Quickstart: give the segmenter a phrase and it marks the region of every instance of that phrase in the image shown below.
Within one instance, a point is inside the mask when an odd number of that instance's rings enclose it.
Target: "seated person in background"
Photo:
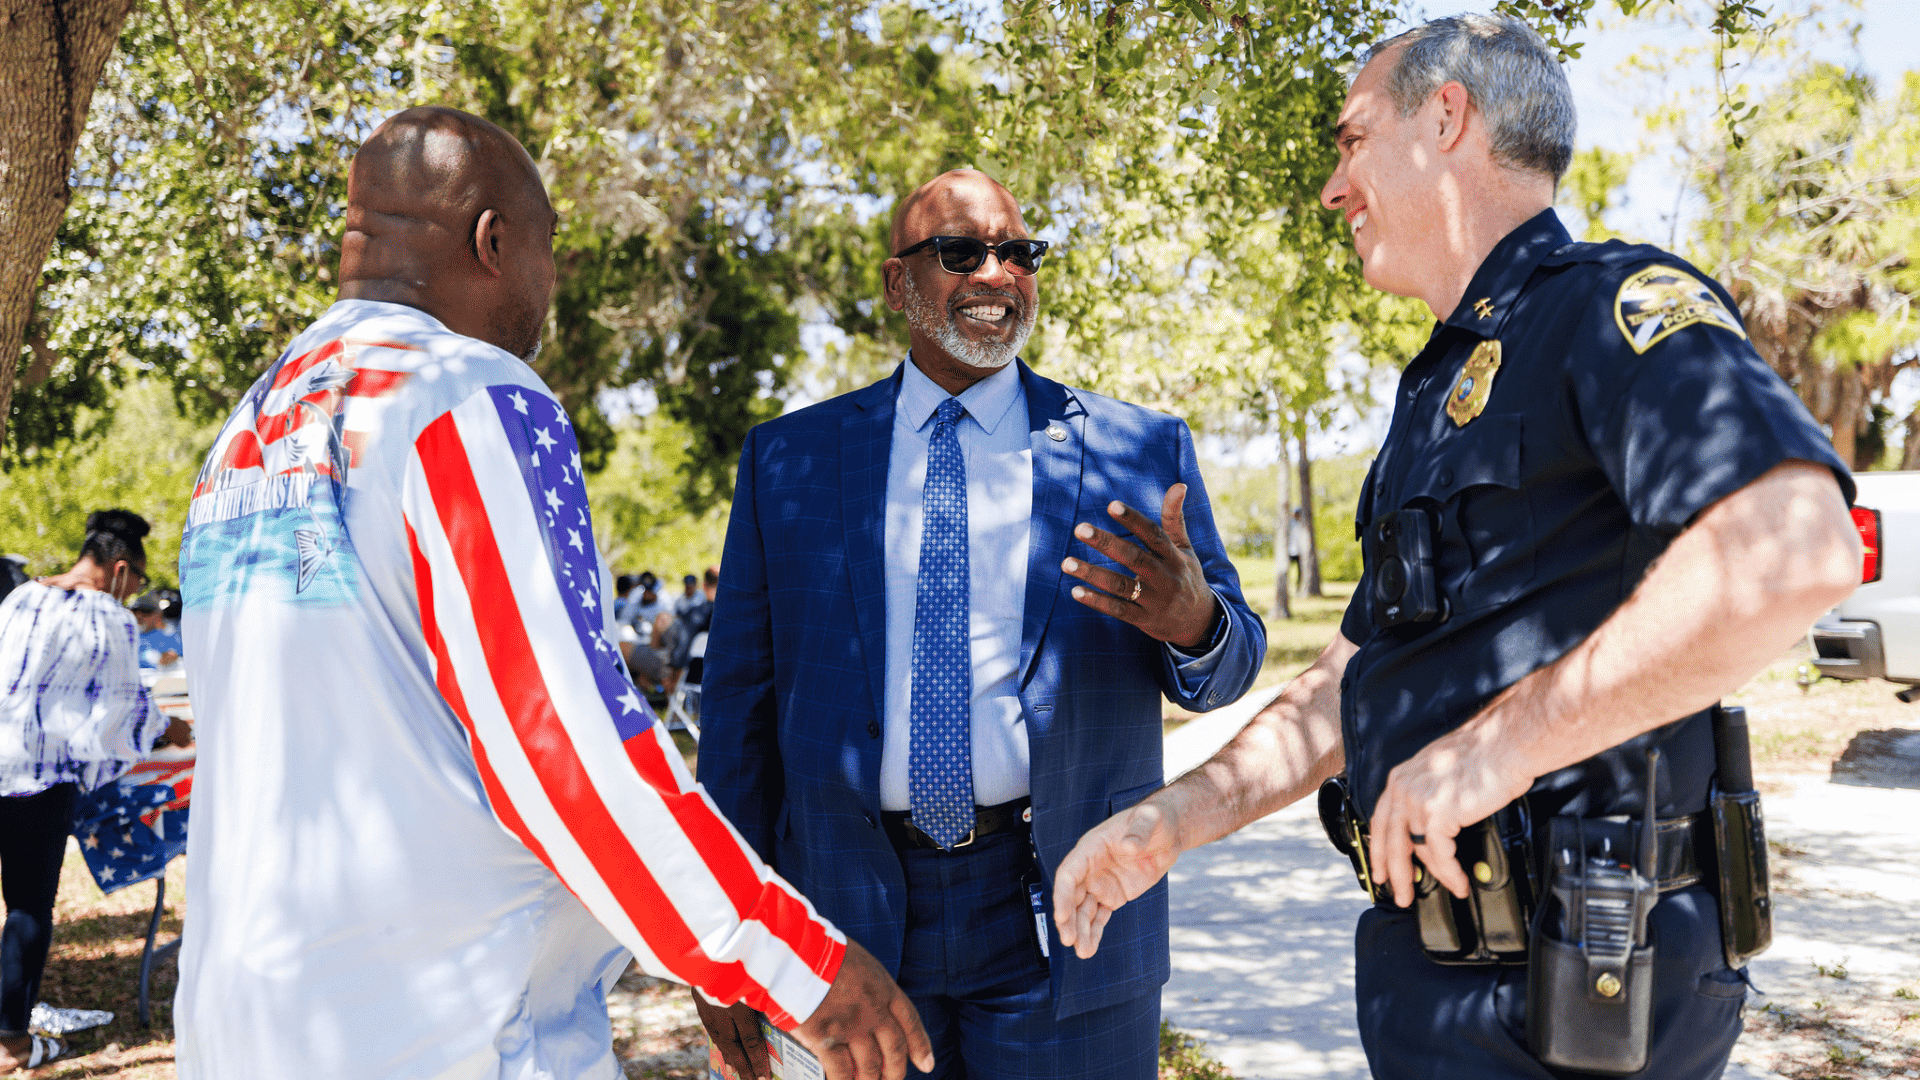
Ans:
[[[656,619],[668,610],[665,603],[661,601],[654,585],[643,580],[636,587],[636,594],[618,620],[622,625],[634,627],[642,636],[647,635]]]
[[[660,612],[651,624],[641,624],[647,627],[647,636],[631,643],[623,640],[621,644],[629,670],[638,686],[651,697],[662,694],[668,689],[665,685],[670,671],[670,654],[663,644],[666,634],[676,621],[670,613]]]
[[[182,611],[181,595],[177,589],[169,588],[160,588],[152,591],[161,603],[160,611],[169,630],[177,634],[179,630],[179,622]]]
[[[693,594],[684,610],[679,612],[669,635],[664,641],[673,673],[667,684],[669,690],[673,689],[682,673],[689,667],[695,637],[709,630],[713,611],[713,595],[717,588],[718,576],[717,568],[708,568],[704,590]],[[693,589],[694,576],[689,575],[685,578],[689,591]]]
[[[699,588],[699,578],[693,574],[686,574],[683,578],[683,594],[674,600],[673,609],[676,616],[684,616],[694,608],[712,603]]]
[[[631,606],[637,598],[636,588],[638,584],[637,576],[623,574],[616,579],[615,588],[616,596],[614,610],[616,622],[624,623]]]
[[[143,668],[160,668],[170,666],[182,658],[182,644],[178,632],[167,624],[160,597],[150,592],[136,598],[130,606],[139,631],[139,665]]]

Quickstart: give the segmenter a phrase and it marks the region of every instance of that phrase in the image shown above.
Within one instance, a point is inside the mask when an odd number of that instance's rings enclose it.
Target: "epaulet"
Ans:
[[[1671,253],[1652,245],[1642,244],[1629,244],[1616,239],[1599,243],[1573,241],[1551,253],[1542,261],[1542,266],[1561,266],[1579,264],[1598,264],[1615,268],[1623,268],[1653,262],[1664,262],[1691,267]]]

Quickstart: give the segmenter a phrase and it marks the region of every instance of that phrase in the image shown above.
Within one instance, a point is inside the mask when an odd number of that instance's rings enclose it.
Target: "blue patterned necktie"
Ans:
[[[956,429],[966,410],[951,397],[939,405],[930,439],[923,495],[923,522],[914,619],[910,721],[909,790],[913,824],[944,848],[952,848],[974,828],[974,801],[971,777],[970,711],[971,689],[968,521],[965,467]]]

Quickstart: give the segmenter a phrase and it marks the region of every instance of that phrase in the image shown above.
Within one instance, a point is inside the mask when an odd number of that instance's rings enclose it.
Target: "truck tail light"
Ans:
[[[1863,549],[1863,561],[1861,582],[1865,583],[1880,580],[1879,544],[1880,516],[1878,510],[1856,506],[1851,509],[1851,515],[1860,537]]]

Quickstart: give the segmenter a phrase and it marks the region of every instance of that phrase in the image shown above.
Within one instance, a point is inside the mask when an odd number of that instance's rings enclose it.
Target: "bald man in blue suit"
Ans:
[[[1210,515],[1189,432],[1183,421],[1041,378],[1016,357],[1033,324],[1044,244],[1030,239],[1016,200],[984,174],[964,170],[936,178],[896,207],[885,299],[909,318],[910,357],[885,381],[758,426],[743,449],[706,659],[699,780],[760,855],[891,970],[921,1011],[942,1077],[1147,1080],[1157,1074],[1159,989],[1170,973],[1165,885],[1117,912],[1094,959],[1060,949],[1049,911],[1053,870],[1083,832],[1161,786],[1161,697],[1198,712],[1236,701],[1252,683],[1265,652],[1265,628],[1245,602]],[[750,1012],[699,1003],[704,1023],[729,1059],[760,1073],[763,1059]]]

